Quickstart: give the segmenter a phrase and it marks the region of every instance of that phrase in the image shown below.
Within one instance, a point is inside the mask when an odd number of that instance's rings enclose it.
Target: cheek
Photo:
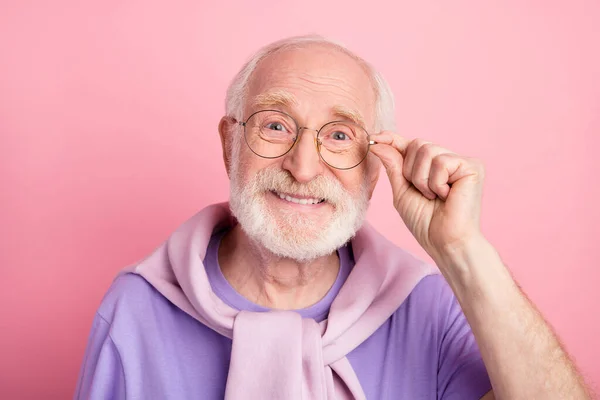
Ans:
[[[359,194],[360,192],[366,177],[366,170],[362,164],[361,165],[351,170],[345,171],[334,171],[335,178],[339,181],[346,190],[355,195]]]
[[[380,159],[375,156],[374,154],[370,153],[364,163],[364,173],[367,177],[366,179],[370,181],[374,180],[377,181],[383,165]]]
[[[242,182],[248,182],[260,171],[266,168],[276,166],[282,162],[281,159],[267,159],[259,157],[251,151],[245,146],[247,148],[242,148],[239,154],[238,165],[237,171]],[[278,168],[282,168],[280,164]]]

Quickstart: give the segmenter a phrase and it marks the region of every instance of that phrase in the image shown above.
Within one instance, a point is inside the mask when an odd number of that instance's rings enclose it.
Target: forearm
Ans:
[[[495,250],[483,237],[447,250],[437,263],[454,292],[473,331],[491,380],[496,399],[590,399],[581,377],[550,327],[514,281]]]

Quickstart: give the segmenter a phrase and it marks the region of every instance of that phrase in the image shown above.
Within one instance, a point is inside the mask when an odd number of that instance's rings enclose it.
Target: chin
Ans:
[[[253,235],[253,239],[274,255],[295,260],[301,262],[305,262],[329,255],[348,242],[354,236],[356,229],[339,229],[343,222],[331,216],[329,221],[316,221],[309,217],[300,215],[289,215],[284,218],[276,216],[266,222],[260,235]]]

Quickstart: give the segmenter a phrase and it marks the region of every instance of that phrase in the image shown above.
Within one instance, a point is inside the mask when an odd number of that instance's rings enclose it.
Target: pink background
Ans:
[[[244,60],[261,45],[287,35],[317,32],[339,39],[375,65],[387,77],[396,94],[399,132],[409,137],[423,137],[463,153],[485,159],[488,168],[483,221],[485,231],[524,288],[553,325],[589,380],[600,383],[600,297],[597,253],[600,217],[598,203],[598,154],[600,127],[600,4],[596,0],[483,2],[479,1],[370,1],[362,3],[345,1],[215,2],[99,1],[95,2],[67,1],[2,1],[0,7],[0,271],[0,399],[60,399],[72,396],[94,312],[118,270],[151,251],[180,223],[204,205],[226,199],[228,188],[216,127],[222,113],[225,88]],[[395,242],[424,256],[392,210],[389,183],[381,180],[372,203],[369,219]]]

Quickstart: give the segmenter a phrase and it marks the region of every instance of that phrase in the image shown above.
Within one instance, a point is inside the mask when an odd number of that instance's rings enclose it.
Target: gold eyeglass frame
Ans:
[[[301,131],[305,130],[309,130],[317,132],[315,139],[315,145],[320,158],[324,163],[333,168],[340,170],[349,170],[354,168],[361,164],[366,158],[370,150],[370,146],[376,144],[376,142],[370,139],[370,135],[365,128],[352,122],[341,120],[331,121],[325,124],[320,128],[318,130],[306,127],[302,127],[292,116],[285,112],[278,110],[267,109],[265,110],[260,110],[253,113],[244,121],[237,121],[234,117],[233,119],[236,123],[244,128],[244,139],[249,149],[256,155],[262,158],[269,159],[275,159],[284,156],[289,153],[298,141]],[[249,144],[246,134],[246,129],[248,121],[255,115],[262,112],[276,112],[284,115],[290,118],[296,126],[296,136],[290,148],[282,154],[277,156],[264,156],[256,152]],[[320,149],[322,144],[319,139],[319,135],[324,128],[334,123],[342,123],[351,124],[360,128],[367,134],[368,142],[368,146],[364,156],[358,163],[350,167],[341,168],[333,165],[326,161],[321,153]]]

